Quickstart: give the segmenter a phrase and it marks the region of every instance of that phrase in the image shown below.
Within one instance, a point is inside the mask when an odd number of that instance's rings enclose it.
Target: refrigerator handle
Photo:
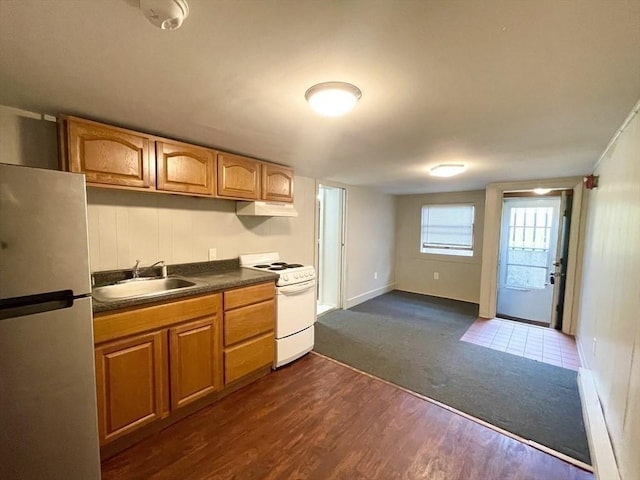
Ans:
[[[39,313],[72,307],[75,298],[72,290],[62,290],[64,291],[50,292],[46,293],[12,298],[0,299],[0,320]]]

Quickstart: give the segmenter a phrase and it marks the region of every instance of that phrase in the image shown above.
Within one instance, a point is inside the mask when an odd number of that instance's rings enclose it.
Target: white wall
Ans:
[[[52,169],[58,169],[57,144],[57,136],[56,123],[48,121],[42,119],[42,115],[35,113],[4,106],[0,106],[0,163],[5,163]]]
[[[595,173],[600,176],[598,188],[589,193],[583,269],[583,287],[579,314],[578,343],[588,368],[592,371],[621,474],[622,480],[636,480],[640,478],[640,457],[638,453],[640,442],[640,183],[640,116],[636,114],[621,135],[602,159]],[[594,353],[593,338],[597,341]]]
[[[314,229],[315,181],[310,178],[295,176],[295,205],[300,216],[294,218],[274,217],[238,217],[235,213],[235,202],[231,201],[162,194],[155,194],[88,188],[89,246],[92,271],[129,268],[139,259],[147,265],[161,259],[170,264],[207,261],[209,248],[217,248],[217,259],[235,258],[240,254],[268,251],[278,251],[284,260],[312,265],[314,257]]]
[[[394,260],[395,242],[395,197],[362,187],[347,187],[346,240],[347,244],[346,257],[346,303],[345,308],[349,308],[395,288],[395,264]],[[379,278],[374,278],[376,271]]]
[[[484,190],[474,191],[397,196],[396,272],[397,288],[406,291],[466,301],[475,303],[479,302],[482,259],[482,252],[485,194]],[[421,253],[419,249],[421,234],[421,210],[423,205],[432,204],[450,204],[453,203],[471,203],[475,205],[474,240],[474,257],[462,257]],[[438,272],[440,279],[434,280],[434,272]]]

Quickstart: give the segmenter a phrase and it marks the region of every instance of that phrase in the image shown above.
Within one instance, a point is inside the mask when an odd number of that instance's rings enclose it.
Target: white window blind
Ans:
[[[466,204],[456,204],[454,205],[423,205],[422,210],[422,228],[420,250],[423,253],[468,256],[473,256],[473,245],[474,205]]]

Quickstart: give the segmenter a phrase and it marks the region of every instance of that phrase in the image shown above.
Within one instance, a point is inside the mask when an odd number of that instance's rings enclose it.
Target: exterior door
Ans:
[[[502,317],[526,320],[550,324],[554,292],[554,287],[550,280],[556,260],[561,197],[519,197],[504,199],[499,263],[497,315]]]
[[[562,191],[560,213],[561,213],[558,236],[556,258],[553,264],[554,269],[550,274],[550,283],[554,284],[553,305],[551,319],[551,327],[560,330],[562,330],[567,267],[568,261],[569,243],[572,203],[572,195]]]

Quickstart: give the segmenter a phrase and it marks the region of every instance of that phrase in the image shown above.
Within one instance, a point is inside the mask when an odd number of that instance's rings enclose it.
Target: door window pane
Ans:
[[[506,274],[505,287],[531,289],[544,289],[547,281],[549,252],[553,217],[553,209],[549,207],[512,207],[508,235]]]

